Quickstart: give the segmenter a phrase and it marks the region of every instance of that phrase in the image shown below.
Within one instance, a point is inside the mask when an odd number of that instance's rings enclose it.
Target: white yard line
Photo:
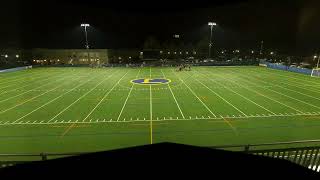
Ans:
[[[11,99],[22,95],[32,91],[32,90],[41,88],[42,87],[51,83],[53,82],[51,81],[50,81],[46,83],[41,85],[29,90],[17,95],[9,97],[9,98],[2,100],[0,102],[3,102]],[[60,79],[54,81],[54,82],[63,80],[67,78],[69,78],[69,76],[65,77],[64,77]],[[52,77],[55,78],[57,77]]]
[[[169,89],[173,97],[178,108],[180,112],[182,117],[183,117],[184,120],[185,118],[185,117],[180,107],[179,103],[178,103],[176,98],[171,88],[170,84],[168,84]],[[164,78],[166,78],[166,77],[163,71],[162,70],[161,68],[162,75],[163,73]]]
[[[60,115],[67,110],[76,103],[84,97],[91,92],[98,86],[104,82],[104,81],[108,79],[112,76],[113,76],[115,72],[112,73],[112,74],[108,76],[109,77],[104,79],[89,91],[84,94],[73,102],[68,106],[61,111],[48,121],[49,122],[51,122],[52,121]]]
[[[202,104],[215,118],[216,116],[206,104],[200,99],[197,95],[184,81],[185,80],[183,80],[178,76],[176,74],[173,70],[171,71],[177,76],[175,77],[179,77],[178,78],[190,91]]]
[[[320,98],[315,97],[301,92],[291,89],[275,84],[272,86],[280,87],[280,88],[288,90],[302,95],[318,100],[320,100]],[[308,90],[310,89],[306,89],[302,87],[295,85],[287,83],[280,82],[280,83],[287,84],[287,85],[296,87],[301,88],[307,90]],[[271,76],[266,74],[268,73],[262,73],[265,74],[270,77]],[[263,83],[267,84],[271,84],[269,83],[263,82]],[[320,93],[319,91],[315,91],[316,93]],[[281,79],[279,80],[277,81],[279,81],[283,80]],[[256,71],[252,71],[250,72],[254,72]]]
[[[117,120],[118,122],[120,118],[126,105],[128,100],[130,96],[132,91],[135,84],[133,82],[132,85],[126,99],[118,116]],[[140,68],[136,77],[136,79],[137,79],[140,73],[141,69]]]
[[[304,101],[298,99],[287,95],[282,93],[275,90],[269,89],[271,88],[266,88],[262,87],[263,89],[267,89],[268,90],[276,93],[289,98],[300,102],[316,108],[319,109],[320,109],[320,107],[314,105]],[[259,81],[260,81],[265,84],[270,84],[268,83],[264,82],[259,79],[255,76],[255,77],[250,76],[250,77]],[[252,82],[248,81],[249,82],[252,84]],[[244,76],[243,74],[242,76]],[[246,77],[248,77],[247,75]]]
[[[266,108],[261,105],[260,105],[244,96],[235,91],[232,90],[232,89],[225,86],[220,83],[218,84],[224,87],[224,88],[234,93],[250,102],[263,109],[275,115],[277,113],[275,113],[270,110]],[[214,82],[216,81],[214,81],[210,78],[208,78],[210,81]],[[223,79],[224,79],[224,78],[218,75],[216,76],[218,76]],[[234,84],[238,84],[236,85],[241,86],[240,84],[236,83]],[[197,71],[197,72],[201,73],[198,71]]]
[[[287,76],[280,73],[283,73],[287,71],[283,71],[269,68],[268,70],[275,71],[281,71],[277,73],[271,73],[277,76],[281,76],[292,79],[299,80],[299,81],[303,80],[310,83],[317,85],[320,85],[320,83],[319,83],[312,81],[306,79],[308,78],[301,78],[303,77],[299,78],[294,77],[290,76]],[[290,71],[288,72],[293,73],[295,72],[291,72]],[[264,72],[266,72],[265,70]],[[297,73],[296,75],[298,75]]]
[[[191,75],[192,78],[201,84],[217,96],[225,102],[231,106],[239,112],[245,116],[247,116],[245,113],[231,103],[227,100],[225,99],[217,93],[207,86],[197,79],[192,77]]]
[[[70,92],[79,87],[85,84],[95,78],[97,77],[94,77],[80,84],[73,88],[68,91],[67,91],[59,96],[53,99],[39,107],[28,113],[18,119],[13,122],[14,123],[26,117],[42,108],[47,105],[53,102],[66,94],[70,93]]]
[[[62,82],[61,84],[52,89],[49,90],[43,93],[29,99],[21,103],[17,104],[14,106],[10,108],[4,110],[0,112],[0,114],[1,114],[17,107],[26,103],[30,101],[46,94],[52,91],[53,91],[58,88],[64,85]]]
[[[127,71],[126,74],[125,74],[118,80],[116,84],[113,85],[113,86],[103,97],[96,105],[88,114],[83,120],[84,121],[89,117],[102,102],[112,91],[120,82],[128,73],[130,71]]]
[[[33,82],[37,82],[38,83],[43,81],[47,81],[48,79],[48,77],[52,77],[53,76],[49,74],[48,76],[41,77],[32,79],[31,81],[30,79],[31,83],[29,82],[25,83],[28,85],[20,86],[22,84],[19,84],[19,87],[14,89],[6,90],[2,91],[0,94],[0,95],[10,92],[20,89],[22,89],[28,86],[31,86]],[[0,90],[11,86],[16,86],[16,84],[12,84],[14,85],[4,86],[6,87],[1,87]],[[43,80],[39,80],[35,81],[36,79],[40,79],[40,78]],[[58,76],[62,76],[60,75],[55,77],[54,78],[60,77]],[[55,75],[59,73],[57,73],[52,74]]]
[[[248,89],[248,90],[253,92],[261,96],[266,97],[266,98],[278,103],[291,109],[300,113],[304,113],[303,112],[295,108],[283,103],[268,96],[260,93],[250,88],[245,87],[246,86],[238,85],[240,86],[244,87],[243,88]],[[224,78],[225,79],[235,84],[238,84],[236,83],[232,80],[231,80]]]
[[[19,81],[24,81],[28,78],[32,77],[32,78],[36,76],[34,75],[30,75],[32,76],[26,76],[17,78],[13,78],[13,80],[9,79],[11,80],[5,79],[9,81],[2,81],[2,79],[0,85],[7,83],[11,83],[10,84],[13,82],[17,82],[15,81],[21,82]],[[37,73],[35,72],[31,73],[33,74]],[[42,74],[37,74],[40,75]]]

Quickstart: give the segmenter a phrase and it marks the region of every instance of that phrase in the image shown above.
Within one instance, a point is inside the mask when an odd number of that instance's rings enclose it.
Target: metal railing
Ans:
[[[308,140],[304,141],[293,141],[287,142],[267,143],[255,144],[239,145],[217,146],[210,148],[229,150],[238,151],[246,153],[274,158],[287,160],[318,172],[320,172],[320,140]]]
[[[250,154],[275,158],[287,160],[292,162],[303,166],[318,172],[320,172],[320,140],[308,140],[304,141],[292,141],[288,142],[266,143],[257,144],[237,145],[215,146],[209,148],[228,150],[247,153]],[[20,163],[31,161],[43,161],[51,159],[73,156],[87,154],[90,152],[71,152],[69,153],[55,153],[23,154],[0,154],[0,167],[4,167]]]

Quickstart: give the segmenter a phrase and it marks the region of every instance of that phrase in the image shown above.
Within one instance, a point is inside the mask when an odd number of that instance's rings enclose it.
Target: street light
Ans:
[[[209,57],[208,58],[212,57],[211,56],[211,52],[212,42],[212,32],[213,26],[216,26],[216,23],[214,22],[208,22],[209,27],[210,25],[210,31],[211,29],[210,34],[209,49]]]
[[[8,58],[8,55],[6,53],[5,58]]]

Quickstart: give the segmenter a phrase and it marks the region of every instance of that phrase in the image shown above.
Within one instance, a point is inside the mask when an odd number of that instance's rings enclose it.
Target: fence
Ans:
[[[31,66],[25,66],[23,67],[12,68],[8,69],[0,70],[0,73],[9,72],[20,71],[21,70],[30,69],[33,67]]]
[[[311,75],[312,71],[311,69],[303,68],[294,67],[286,66],[281,64],[273,63],[266,63],[267,67],[269,68],[283,70],[293,72],[304,74]]]

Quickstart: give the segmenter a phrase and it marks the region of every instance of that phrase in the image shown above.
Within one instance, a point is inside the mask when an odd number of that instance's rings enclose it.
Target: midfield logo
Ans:
[[[146,78],[142,78],[140,79],[136,79],[131,81],[132,83],[142,85],[154,85],[167,84],[171,82],[171,80],[162,78],[156,78],[150,79]]]

